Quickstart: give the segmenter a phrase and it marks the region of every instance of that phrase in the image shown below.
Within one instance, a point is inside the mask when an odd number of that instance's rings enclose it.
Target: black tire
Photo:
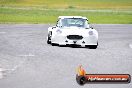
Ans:
[[[97,47],[97,45],[90,45],[89,48],[92,49],[96,49]]]
[[[52,46],[57,46],[59,45],[55,43],[51,43]]]
[[[84,85],[86,82],[86,78],[83,76],[76,76],[76,80],[79,85]]]
[[[87,45],[84,47],[91,49],[96,49],[98,45]]]
[[[51,44],[51,41],[49,37],[48,36],[47,43],[47,44]]]
[[[51,40],[52,32],[49,32],[47,42],[47,44],[51,44]]]
[[[59,45],[59,47],[66,47],[66,45]]]

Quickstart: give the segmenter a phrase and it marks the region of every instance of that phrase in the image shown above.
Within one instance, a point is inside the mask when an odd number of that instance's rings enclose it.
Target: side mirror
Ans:
[[[91,27],[88,25],[86,25],[85,29],[89,29]]]
[[[56,24],[56,28],[57,27],[60,25]]]
[[[57,23],[56,26],[57,27],[63,27],[61,25]]]
[[[56,28],[56,26],[53,26],[52,29]]]
[[[55,26],[61,28],[63,26],[57,25]]]
[[[92,29],[93,29],[92,25],[88,26]]]
[[[90,28],[93,29],[92,25]]]

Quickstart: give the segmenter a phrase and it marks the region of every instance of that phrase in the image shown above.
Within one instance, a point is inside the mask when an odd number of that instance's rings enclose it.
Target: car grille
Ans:
[[[73,40],[81,40],[83,37],[79,35],[68,35],[67,38]]]

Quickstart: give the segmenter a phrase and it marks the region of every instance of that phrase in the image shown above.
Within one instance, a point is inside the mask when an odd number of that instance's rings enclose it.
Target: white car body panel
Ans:
[[[48,29],[48,33],[49,35],[52,31],[51,40],[50,39],[51,43],[53,43],[61,45],[67,45],[71,44],[80,45],[83,47],[85,47],[87,45],[98,45],[98,32],[96,30],[89,27],[90,28],[85,28],[79,27],[72,26],[68,27],[49,27]],[[73,18],[74,17],[73,16],[59,16],[59,19],[68,18]],[[86,19],[86,17],[76,16],[75,15],[74,18],[78,18]],[[71,35],[70,36],[70,37],[67,36]]]

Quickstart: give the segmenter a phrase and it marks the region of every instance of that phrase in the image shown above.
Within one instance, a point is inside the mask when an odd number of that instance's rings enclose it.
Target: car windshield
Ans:
[[[69,27],[73,26],[80,27],[85,27],[87,19],[86,21],[86,19],[78,18],[65,18],[63,19],[62,20],[62,27]]]

